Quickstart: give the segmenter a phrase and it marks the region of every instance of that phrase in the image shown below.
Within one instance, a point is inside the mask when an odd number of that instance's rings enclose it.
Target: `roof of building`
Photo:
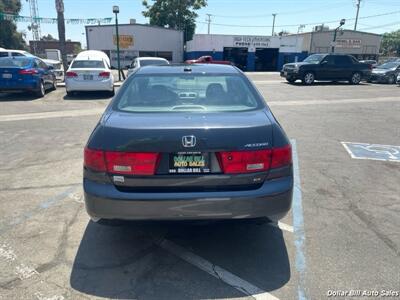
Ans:
[[[128,23],[124,24],[118,24],[119,27],[124,26],[141,26],[151,28],[167,30],[171,30],[181,32],[183,32],[183,30],[179,30],[172,28],[168,28],[160,26],[147,24],[141,24],[137,23],[131,24],[132,23]],[[111,27],[109,26],[115,27],[115,25],[113,24],[105,24],[101,25],[88,25],[84,26],[87,28],[94,27]]]

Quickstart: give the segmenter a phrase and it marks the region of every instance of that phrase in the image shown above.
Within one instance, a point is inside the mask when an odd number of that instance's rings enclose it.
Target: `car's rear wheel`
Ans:
[[[314,73],[310,72],[306,72],[303,76],[302,80],[303,84],[310,85],[314,83],[315,77]]]
[[[293,83],[297,80],[295,78],[289,77],[285,79],[290,83]]]
[[[360,83],[362,78],[361,74],[362,73],[356,72],[352,74],[350,81],[351,84],[356,85]]]
[[[51,90],[53,91],[57,89],[57,85],[56,80],[55,78],[53,81]]]
[[[390,75],[387,80],[387,83],[390,84],[394,84],[395,82],[395,76],[394,75]]]
[[[44,97],[45,93],[45,87],[43,81],[40,81],[38,89],[35,94],[36,94],[36,96],[40,98],[43,97]]]

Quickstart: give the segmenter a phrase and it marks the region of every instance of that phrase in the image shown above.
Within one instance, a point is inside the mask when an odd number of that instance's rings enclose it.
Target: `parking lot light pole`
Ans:
[[[118,73],[119,81],[121,81],[121,77],[120,56],[119,39],[118,22],[118,20],[119,6],[113,6],[113,13],[115,13],[115,17],[116,35],[117,53],[117,59]]]
[[[334,33],[334,37],[333,39],[331,52],[334,53],[335,49],[335,46],[337,34],[338,30],[345,24],[345,19],[341,19],[340,24],[335,30]]]

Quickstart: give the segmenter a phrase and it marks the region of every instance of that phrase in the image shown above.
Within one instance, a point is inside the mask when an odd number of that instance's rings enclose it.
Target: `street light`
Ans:
[[[337,36],[337,32],[345,23],[345,19],[341,19],[340,24],[335,30],[334,32],[334,36],[332,44],[332,53],[334,53],[335,49],[336,38]]]
[[[119,39],[118,22],[118,20],[119,6],[115,6],[117,5],[113,6],[113,12],[115,15],[116,36],[117,52],[117,59],[118,71],[119,81],[121,81],[121,77],[120,58]]]

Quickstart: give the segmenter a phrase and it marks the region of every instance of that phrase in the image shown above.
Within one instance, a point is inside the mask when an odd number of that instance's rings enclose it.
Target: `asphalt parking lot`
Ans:
[[[298,299],[362,299],[371,298],[400,299],[400,156],[396,150],[400,145],[400,86],[363,83],[355,87],[344,83],[317,83],[313,86],[289,85],[276,74],[248,74],[264,96],[292,141],[296,182],[292,211],[278,224],[256,221],[241,221],[217,223],[131,223],[109,227],[90,222],[84,208],[82,196],[82,153],[85,142],[110,99],[106,95],[93,93],[67,97],[63,88],[49,93],[41,100],[24,95],[0,94],[0,299],[31,299],[48,300],[77,299]],[[356,159],[351,156],[351,145],[344,147],[343,142],[373,144],[376,148],[358,146],[383,160]]]

